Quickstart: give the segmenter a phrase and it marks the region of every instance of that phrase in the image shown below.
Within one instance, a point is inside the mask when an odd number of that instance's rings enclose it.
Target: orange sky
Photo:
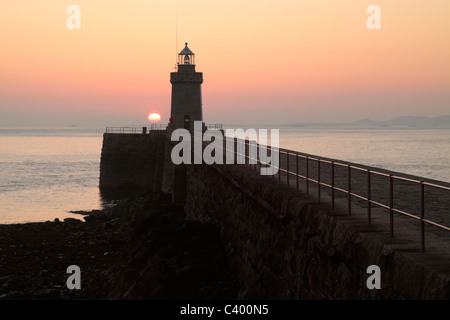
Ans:
[[[209,123],[279,123],[357,120],[361,118],[386,119],[401,115],[423,115],[434,116],[450,114],[450,1],[385,0],[371,1],[360,0],[272,1],[231,0],[226,2],[199,0],[188,1],[96,0],[1,0],[0,39],[0,125],[41,123],[46,124],[77,124],[122,125],[145,122],[149,113],[155,111],[161,113],[164,123],[170,113],[170,90],[169,73],[173,71],[176,54],[176,21],[178,16],[178,52],[182,49],[185,41],[196,54],[197,71],[204,72],[203,96],[205,121]],[[81,8],[81,30],[68,30],[66,8],[73,3]],[[366,8],[373,3],[381,8],[381,30],[368,30]]]

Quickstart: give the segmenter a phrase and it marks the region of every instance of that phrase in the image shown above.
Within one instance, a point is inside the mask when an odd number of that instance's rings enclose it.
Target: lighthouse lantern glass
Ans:
[[[191,65],[195,65],[195,54],[188,48],[188,44],[186,41],[185,46],[185,47],[178,55],[178,64]]]

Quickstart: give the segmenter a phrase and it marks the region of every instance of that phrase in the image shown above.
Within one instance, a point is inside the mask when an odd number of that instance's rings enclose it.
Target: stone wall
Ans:
[[[418,232],[411,232],[410,219],[395,216],[395,237],[390,237],[386,214],[376,217],[374,209],[370,228],[367,223],[367,218],[352,209],[352,216],[347,215],[346,211],[332,210],[329,205],[314,202],[304,194],[277,182],[278,178],[260,176],[254,169],[241,165],[192,165],[174,166],[170,159],[170,143],[165,134],[104,134],[101,159],[100,188],[145,188],[149,190],[171,193],[173,201],[179,203],[185,202],[187,218],[218,226],[231,266],[237,275],[241,290],[238,298],[247,299],[450,299],[450,262],[449,245],[440,246],[441,240],[427,234],[427,252],[421,252],[418,244],[411,240],[417,238]],[[369,276],[367,269],[372,264],[381,268],[381,289],[368,289],[366,283]]]
[[[154,191],[161,191],[166,143],[166,138],[165,134],[151,132],[148,134],[126,134],[104,133],[100,167],[100,188],[142,188]]]
[[[328,206],[308,201],[304,195],[277,184],[272,178],[261,176],[247,167],[234,165],[189,165],[187,169],[187,192],[185,209],[189,218],[218,226],[228,255],[230,264],[237,274],[242,289],[238,298],[247,299],[450,299],[450,284],[448,271],[436,270],[423,263],[424,255],[415,249],[401,250],[404,240],[389,237],[387,230],[378,228],[375,224],[369,228],[365,222],[331,210]],[[366,283],[368,278],[367,269],[368,265],[378,265],[381,270],[381,289],[368,290]]]

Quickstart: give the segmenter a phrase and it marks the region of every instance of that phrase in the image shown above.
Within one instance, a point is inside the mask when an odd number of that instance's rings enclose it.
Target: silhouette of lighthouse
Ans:
[[[188,48],[188,44],[186,41],[185,47],[178,55],[177,68],[177,72],[172,72],[170,76],[170,81],[172,85],[171,108],[171,121],[169,125],[170,129],[184,128],[188,130],[194,130],[194,121],[203,121],[202,112],[202,106],[201,85],[203,82],[203,73],[195,71],[195,54]],[[205,128],[204,123],[201,128]]]

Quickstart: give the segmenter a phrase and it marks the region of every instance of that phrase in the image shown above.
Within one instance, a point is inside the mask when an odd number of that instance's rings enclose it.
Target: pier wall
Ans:
[[[406,238],[401,237],[401,230],[410,231],[409,222],[396,216],[396,236],[391,238],[385,223],[378,223],[374,217],[372,226],[367,227],[367,221],[356,214],[349,216],[325,204],[316,202],[302,192],[278,183],[272,177],[262,176],[255,170],[243,165],[187,165],[175,166],[170,159],[171,144],[165,134],[117,134],[105,133],[101,157],[100,188],[143,188],[171,193],[174,202],[184,203],[187,218],[215,225],[219,228],[230,265],[237,275],[242,290],[239,294],[239,299],[450,299],[450,276],[448,255],[435,255],[431,249],[424,253],[410,243],[411,234]],[[381,271],[381,289],[369,289],[366,284],[369,277],[367,267],[377,265]]]
[[[104,133],[100,165],[100,178],[99,185],[101,189],[116,188],[140,188],[152,191],[161,191],[162,185],[164,162],[166,151],[166,145],[165,134],[156,133],[142,134]]]
[[[387,228],[367,227],[366,221],[333,211],[329,206],[308,200],[304,194],[278,184],[271,178],[262,176],[247,167],[234,165],[192,165],[188,167],[187,182],[186,211],[189,218],[217,225],[221,231],[223,242],[231,263],[243,288],[239,297],[243,299],[450,299],[450,284],[448,272],[428,267],[423,261],[433,257],[431,253],[427,256],[411,246],[402,237],[390,238]],[[371,265],[378,265],[381,271],[381,289],[369,289],[366,283],[370,275],[366,269]]]

